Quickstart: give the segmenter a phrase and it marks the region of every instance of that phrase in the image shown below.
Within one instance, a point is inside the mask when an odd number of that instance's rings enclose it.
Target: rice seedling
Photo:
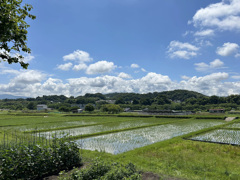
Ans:
[[[78,140],[75,142],[83,142],[82,147],[83,149],[92,150],[104,151],[109,153],[116,154],[122,153],[131,150],[161,141],[163,141],[178,136],[199,130],[209,127],[218,125],[225,122],[207,121],[202,121],[189,121],[163,125],[150,127],[146,128],[120,132],[116,133],[110,134],[94,137],[86,138],[82,140]]]
[[[103,124],[101,125],[92,126],[76,128],[72,129],[60,130],[56,131],[52,131],[41,133],[44,136],[49,137],[50,134],[50,138],[52,134],[60,134],[60,136],[63,134],[68,134],[72,136],[77,136],[85,134],[90,134],[107,131],[111,131],[119,129],[123,129],[136,127],[153,124],[157,122],[155,121],[139,120],[137,121],[118,122],[116,122]]]
[[[211,131],[201,135],[199,135],[190,139],[194,140],[205,141],[209,142],[222,143],[238,145],[240,145],[240,131],[235,130],[219,129],[217,130]]]
[[[224,128],[239,128],[240,130],[240,123],[235,123],[230,125],[229,125]]]

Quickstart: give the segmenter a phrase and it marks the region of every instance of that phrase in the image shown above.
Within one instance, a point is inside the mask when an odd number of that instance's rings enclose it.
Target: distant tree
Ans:
[[[34,102],[30,102],[27,106],[27,107],[29,110],[33,110],[36,109],[36,106]]]
[[[97,110],[98,108],[99,110],[102,106],[102,105],[106,104],[110,104],[108,102],[104,101],[100,101],[96,103]]]
[[[123,98],[118,98],[115,102],[115,104],[125,104],[125,100],[124,102]]]
[[[139,104],[139,101],[135,99],[133,99],[132,104],[137,105],[135,104]]]
[[[218,104],[219,102],[219,97],[214,95],[209,98],[209,103],[212,104]]]
[[[105,104],[104,106],[103,104],[101,109],[103,112],[107,112],[113,114],[118,113],[122,111],[122,109],[119,105],[111,104]]]
[[[94,111],[95,108],[94,107],[92,104],[87,104],[85,107],[85,111],[91,112]]]
[[[79,104],[86,104],[86,98],[82,97],[78,97],[76,103]]]
[[[58,110],[62,112],[69,112],[71,109],[67,106],[63,105],[61,106],[60,106]]]
[[[32,6],[26,3],[23,7],[22,4],[21,6],[22,0],[1,0],[0,3],[0,53],[0,57],[3,61],[7,61],[9,64],[16,63],[20,63],[20,64],[23,68],[27,69],[27,68],[29,64],[24,62],[24,57],[18,53],[24,52],[27,53],[31,53],[31,49],[27,47],[27,28],[30,26],[25,22],[26,17],[30,17],[28,18],[33,19],[37,18],[33,15],[28,13],[32,10]]]
[[[145,99],[141,99],[140,102],[142,105],[151,105],[152,103],[150,99],[146,98]]]

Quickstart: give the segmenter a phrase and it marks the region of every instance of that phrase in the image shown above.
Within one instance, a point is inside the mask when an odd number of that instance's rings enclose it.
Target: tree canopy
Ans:
[[[0,60],[6,61],[10,64],[15,63],[20,63],[20,64],[23,68],[27,69],[27,68],[29,64],[25,62],[24,61],[24,57],[20,54],[23,53],[31,53],[31,49],[27,47],[27,33],[28,33],[27,29],[29,26],[26,22],[25,20],[28,16],[31,20],[37,18],[33,15],[29,13],[32,9],[33,8],[32,6],[28,4],[22,5],[22,0],[0,0],[0,56]]]

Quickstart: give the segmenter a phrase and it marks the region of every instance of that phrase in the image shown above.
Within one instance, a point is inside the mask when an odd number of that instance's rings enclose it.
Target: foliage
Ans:
[[[92,104],[87,104],[85,107],[85,111],[91,112],[94,111],[95,108],[94,107]]]
[[[109,104],[103,99],[110,100],[116,99],[116,103],[122,108],[129,108],[132,110],[141,110],[147,108],[153,110],[171,110],[194,111],[207,111],[210,109],[225,109],[225,111],[229,111],[233,109],[240,110],[240,95],[232,95],[225,97],[212,96],[208,97],[196,92],[183,90],[174,90],[176,91],[157,92],[144,94],[130,93],[120,93],[108,94],[104,95],[99,93],[93,94],[88,93],[83,96],[79,96],[74,98],[73,96],[69,97],[69,98],[63,95],[53,95],[34,98],[20,99],[6,99],[0,100],[0,109],[10,109],[12,110],[25,109],[30,102],[34,102],[36,104],[40,104],[44,102],[50,108],[56,109],[64,112],[68,112],[73,110],[72,106],[80,104],[95,104],[97,109],[101,109],[103,104]]]
[[[54,138],[50,144],[45,144],[30,142],[12,145],[5,144],[1,147],[0,152],[0,179],[39,179],[44,176],[58,172],[64,169],[70,169],[75,166],[81,165],[81,159],[78,148],[76,144],[72,142],[67,142],[66,140]]]
[[[30,102],[27,106],[28,109],[31,110],[32,110],[36,109],[36,104],[34,102]]]
[[[32,6],[26,3],[23,7],[22,4],[21,6],[22,0],[1,0],[0,3],[0,53],[0,57],[3,61],[7,61],[9,64],[16,63],[20,63],[20,64],[23,68],[27,69],[27,68],[29,64],[23,61],[24,57],[23,56],[18,54],[20,52],[31,53],[30,47],[29,49],[26,44],[27,40],[27,28],[30,26],[25,22],[26,17],[30,17],[28,18],[33,19],[37,18],[33,15],[28,13],[32,10]],[[14,53],[16,54],[11,54]]]
[[[94,179],[105,180],[119,180],[123,179],[128,180],[140,180],[141,176],[140,172],[136,170],[135,166],[131,163],[124,165],[118,163],[114,163],[110,164],[98,159],[94,161],[94,162],[91,166],[86,169],[80,170],[75,170],[70,176],[66,177],[66,174],[62,173],[61,174],[60,180],[90,180]]]
[[[104,104],[106,105],[102,105],[101,109],[103,112],[107,112],[113,114],[114,114],[118,113],[122,111],[122,109],[119,105],[111,104]]]

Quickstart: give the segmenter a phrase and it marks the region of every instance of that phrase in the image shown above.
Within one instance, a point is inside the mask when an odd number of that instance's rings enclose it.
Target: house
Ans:
[[[115,104],[116,100],[99,100],[94,103],[96,103],[107,102],[105,103],[111,104]]]
[[[131,112],[131,108],[126,108],[125,107],[124,112]]]
[[[37,104],[37,109],[38,111],[43,110],[48,110],[48,109],[47,105],[43,104],[39,104],[38,106]]]
[[[73,110],[72,113],[82,113],[83,111],[83,109],[76,109],[78,110]]]
[[[225,113],[225,110],[223,109],[209,109],[209,113]]]
[[[84,109],[87,104],[71,104],[71,107],[79,107],[80,109]]]

